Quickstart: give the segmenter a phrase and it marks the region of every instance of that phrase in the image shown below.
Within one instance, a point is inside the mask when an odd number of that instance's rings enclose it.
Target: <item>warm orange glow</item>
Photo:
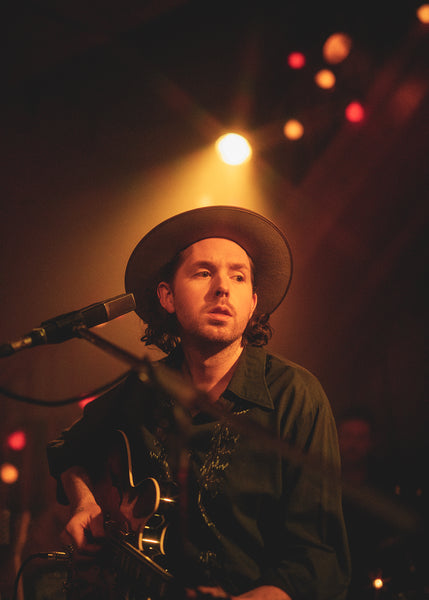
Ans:
[[[9,463],[3,463],[0,467],[0,477],[1,481],[7,484],[12,484],[16,482],[19,476],[18,470],[13,464]]]
[[[304,67],[306,62],[306,59],[304,54],[300,52],[293,52],[289,54],[288,59],[288,65],[293,69],[300,69]]]
[[[429,4],[423,4],[418,8],[416,12],[417,16],[421,23],[425,24],[429,24]]]
[[[323,46],[323,56],[326,61],[331,64],[337,64],[346,59],[350,52],[352,45],[352,40],[346,33],[335,33],[328,37]]]
[[[249,160],[252,152],[250,145],[244,137],[238,134],[233,133],[229,133],[220,137],[216,143],[216,149],[223,162],[230,165],[240,165]]]
[[[353,101],[346,107],[345,111],[345,115],[348,121],[355,123],[361,122],[365,116],[365,112],[363,107],[358,101]]]
[[[335,75],[331,70],[327,69],[322,69],[316,73],[315,77],[315,81],[318,86],[323,89],[330,89],[335,86],[336,80]]]
[[[22,430],[15,430],[8,435],[7,440],[7,444],[10,449],[17,451],[23,450],[25,447],[27,442],[26,433]]]
[[[285,123],[283,130],[285,137],[291,140],[295,140],[299,139],[303,136],[304,132],[304,128],[302,124],[297,119],[291,119]]]
[[[384,584],[382,579],[380,578],[375,578],[372,582],[372,586],[376,589],[380,589],[382,588]]]

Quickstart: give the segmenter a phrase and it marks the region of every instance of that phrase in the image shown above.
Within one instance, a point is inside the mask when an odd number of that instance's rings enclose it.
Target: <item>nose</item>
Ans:
[[[214,286],[215,295],[216,297],[220,297],[229,296],[229,280],[227,276],[224,276],[220,274],[218,274],[216,278],[214,280]]]

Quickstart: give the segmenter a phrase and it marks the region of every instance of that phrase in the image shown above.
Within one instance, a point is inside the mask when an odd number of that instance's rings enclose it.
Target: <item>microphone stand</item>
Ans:
[[[188,487],[189,465],[189,454],[187,450],[189,446],[190,416],[185,409],[193,404],[198,395],[197,390],[181,381],[179,376],[170,369],[165,371],[157,366],[157,370],[162,371],[161,378],[157,377],[154,366],[150,360],[146,357],[141,358],[91,331],[83,323],[73,327],[76,337],[82,338],[129,365],[133,370],[137,372],[140,380],[145,384],[160,387],[178,401],[173,404],[174,427],[168,446],[168,451],[174,477],[179,487],[178,504],[180,540],[175,542],[176,553],[176,559],[180,561],[186,561],[188,537]],[[169,385],[165,384],[168,379]]]

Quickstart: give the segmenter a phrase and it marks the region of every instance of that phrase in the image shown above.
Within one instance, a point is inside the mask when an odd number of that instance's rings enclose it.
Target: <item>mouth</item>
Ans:
[[[222,316],[231,317],[232,313],[230,309],[229,309],[225,306],[217,306],[215,307],[209,311],[209,314],[218,316]]]

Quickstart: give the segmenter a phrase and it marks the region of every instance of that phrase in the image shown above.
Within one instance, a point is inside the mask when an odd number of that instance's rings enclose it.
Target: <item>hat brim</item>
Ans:
[[[152,304],[148,299],[148,295],[153,295],[159,272],[180,252],[197,241],[211,237],[224,238],[234,241],[244,249],[253,261],[255,273],[255,287],[258,297],[257,314],[272,313],[283,300],[289,288],[292,274],[292,256],[288,242],[282,231],[273,223],[262,215],[244,208],[231,206],[211,206],[191,210],[174,216],[161,223],[145,235],[132,252],[126,268],[125,279],[125,288],[128,293],[133,293],[136,301],[136,313],[147,323],[146,307]]]

